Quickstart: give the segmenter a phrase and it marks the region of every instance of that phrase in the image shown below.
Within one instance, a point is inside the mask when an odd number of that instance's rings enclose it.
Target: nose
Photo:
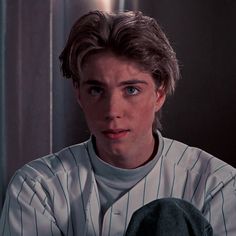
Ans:
[[[123,97],[118,94],[120,93],[111,93],[113,94],[109,94],[109,96],[106,96],[104,104],[105,118],[105,120],[111,120],[118,119],[122,118],[123,115],[124,103],[122,98]]]

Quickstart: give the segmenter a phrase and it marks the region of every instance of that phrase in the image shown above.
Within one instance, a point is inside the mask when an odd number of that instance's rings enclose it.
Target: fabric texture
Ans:
[[[159,142],[158,161],[149,173],[110,206],[105,213],[101,221],[101,207],[98,190],[93,168],[90,161],[91,155],[96,155],[91,140],[64,149],[59,152],[40,158],[29,163],[16,172],[9,185],[0,221],[0,236],[36,236],[40,235],[47,236],[107,236],[124,235],[134,212],[143,206],[155,200],[163,198],[176,198],[185,200],[197,208],[211,225],[215,236],[236,236],[236,226],[235,222],[236,216],[236,186],[235,182],[236,170],[222,161],[199,149],[191,147],[177,141],[164,138],[158,133]]]
[[[157,162],[161,154],[157,152],[151,161],[148,162],[144,165],[134,169],[125,169],[116,167],[109,164],[103,161],[94,153],[90,157],[91,162],[95,176],[96,181],[98,189],[102,213],[102,218],[107,209],[119,198],[136,184],[150,172],[153,168]],[[156,143],[158,143],[158,137],[154,137],[156,138]],[[162,150],[162,147],[160,145],[159,150]],[[95,141],[92,139],[94,145]]]
[[[207,221],[202,215],[201,212],[188,202],[180,199],[172,198],[165,198],[156,200],[155,200],[142,207],[135,212],[132,217],[127,230],[126,236],[187,236],[212,236],[213,234],[211,225]]]

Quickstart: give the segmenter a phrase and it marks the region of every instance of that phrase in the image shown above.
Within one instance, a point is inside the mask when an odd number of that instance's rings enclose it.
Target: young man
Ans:
[[[175,54],[166,37],[155,20],[138,12],[128,12],[116,14],[111,14],[95,11],[82,16],[73,26],[67,44],[60,57],[64,76],[73,80],[78,101],[84,113],[91,132],[91,138],[86,142],[66,148],[61,151],[33,161],[16,172],[9,185],[0,224],[0,234],[5,236],[63,235],[73,236],[88,235],[143,235],[147,231],[151,235],[212,235],[211,225],[215,236],[236,235],[236,221],[235,169],[200,149],[190,147],[177,141],[164,138],[158,130],[160,124],[158,115],[167,96],[173,92],[179,76],[179,71]]]

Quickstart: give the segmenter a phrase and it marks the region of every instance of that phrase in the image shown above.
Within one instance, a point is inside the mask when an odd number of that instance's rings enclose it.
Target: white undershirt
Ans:
[[[159,159],[161,153],[162,147],[161,148],[162,143],[159,143],[158,151],[153,159],[144,165],[140,167],[133,169],[125,169],[116,167],[109,164],[100,159],[96,154],[94,149],[92,155],[90,156],[93,169],[94,169],[95,177],[97,183],[99,195],[100,199],[101,207],[102,218],[108,208],[119,198],[123,195],[149,173]],[[156,137],[156,142],[158,142],[158,137]],[[95,141],[93,137],[93,146]]]

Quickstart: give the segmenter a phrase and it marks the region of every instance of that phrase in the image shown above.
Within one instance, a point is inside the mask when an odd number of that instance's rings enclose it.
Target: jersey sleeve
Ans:
[[[236,194],[235,175],[231,180],[226,183],[223,182],[219,183],[217,187],[210,192],[207,196],[208,200],[205,206],[205,211],[204,215],[212,226],[213,230],[213,236],[236,236]]]
[[[29,176],[22,174],[19,170],[12,179],[9,185],[6,195],[5,201],[2,212],[0,222],[0,236],[7,236],[9,235],[14,236],[18,236],[22,235],[27,236],[36,236],[40,235],[47,236],[51,235],[58,236],[62,235],[56,221],[53,216],[53,200],[51,199],[52,193],[49,193],[37,179],[31,179]]]

